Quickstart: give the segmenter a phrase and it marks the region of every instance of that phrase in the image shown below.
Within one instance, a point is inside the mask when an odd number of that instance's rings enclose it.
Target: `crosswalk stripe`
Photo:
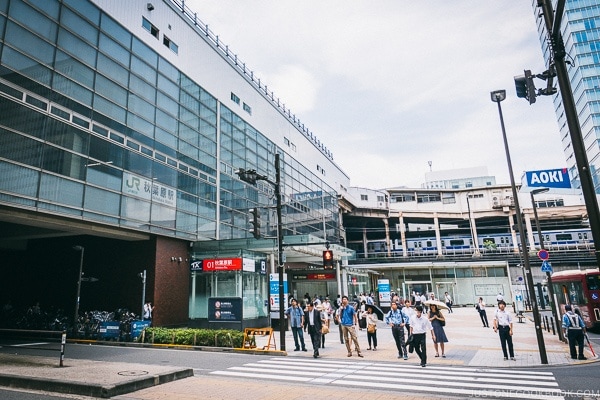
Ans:
[[[388,363],[362,361],[358,362],[331,360],[273,358],[231,367],[226,370],[210,372],[210,374],[253,379],[263,379],[311,383],[343,385],[372,388],[380,388],[444,394],[467,395],[475,397],[536,399],[555,400],[562,398],[560,389],[551,372],[537,371],[436,366],[424,368],[414,364]]]

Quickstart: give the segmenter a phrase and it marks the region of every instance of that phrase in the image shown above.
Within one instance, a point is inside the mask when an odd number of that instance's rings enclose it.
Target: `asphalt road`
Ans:
[[[151,364],[193,368],[195,375],[199,377],[238,366],[266,361],[274,358],[270,356],[252,355],[216,352],[163,349],[135,348],[131,347],[90,345],[68,345],[68,357],[76,359],[89,359],[99,361],[113,361]],[[535,371],[552,372],[566,399],[600,399],[600,363],[593,363],[576,366],[560,366],[536,367]],[[0,399],[17,400],[61,399],[90,399],[83,396],[74,396],[17,390],[0,388]],[[248,378],[232,376],[227,379],[237,381],[240,388]],[[299,383],[289,382],[286,384],[296,386],[300,389],[309,383]],[[265,388],[278,383],[265,379],[263,384]],[[33,354],[48,356],[47,352],[32,350],[28,350]],[[600,335],[594,334],[593,342],[600,341]],[[136,399],[135,392],[127,395],[128,399]],[[511,369],[506,369],[506,378],[511,377]],[[1,352],[12,352],[7,348],[1,348]],[[390,388],[390,397],[394,397],[397,393],[393,394]],[[385,387],[377,389],[385,391]],[[445,398],[454,398],[449,395]]]

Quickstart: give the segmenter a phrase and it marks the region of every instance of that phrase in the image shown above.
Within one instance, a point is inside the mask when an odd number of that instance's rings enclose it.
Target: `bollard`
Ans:
[[[546,316],[544,316],[545,328],[548,333],[550,330],[548,322],[548,317]]]
[[[64,358],[66,342],[66,336],[67,338],[66,330],[63,330],[61,337],[60,357],[60,359],[59,366],[62,367],[64,366]]]
[[[552,334],[555,335],[556,335],[555,324],[554,318],[551,315],[550,319],[552,330]]]

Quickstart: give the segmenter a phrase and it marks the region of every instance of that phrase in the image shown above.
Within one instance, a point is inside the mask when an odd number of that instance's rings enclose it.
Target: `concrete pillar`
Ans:
[[[442,251],[441,234],[440,236],[439,219],[437,213],[434,213],[434,226],[436,238],[437,253],[439,257],[443,255]]]
[[[382,219],[385,227],[385,240],[387,251],[387,256],[390,257],[391,255],[391,247],[389,230],[389,226],[388,219],[386,218],[384,218]]]
[[[519,243],[517,239],[517,236],[515,228],[516,226],[515,218],[514,214],[509,214],[508,218],[509,220],[509,224],[511,235],[513,246],[513,252],[515,253],[519,253]]]
[[[534,235],[533,236],[532,222],[531,220],[532,216],[528,214],[526,214],[524,219],[525,221],[527,233],[527,237],[529,244],[529,250],[531,251],[535,251],[536,249]]]
[[[405,227],[404,220],[402,215],[401,212],[399,216],[400,232],[401,237],[402,255],[404,258],[408,257],[407,244],[406,240]]]

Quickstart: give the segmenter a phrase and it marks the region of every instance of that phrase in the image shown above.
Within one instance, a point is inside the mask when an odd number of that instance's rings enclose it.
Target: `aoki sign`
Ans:
[[[526,172],[527,186],[532,187],[561,188],[571,188],[571,185],[567,168],[563,168],[561,169],[530,171]]]

